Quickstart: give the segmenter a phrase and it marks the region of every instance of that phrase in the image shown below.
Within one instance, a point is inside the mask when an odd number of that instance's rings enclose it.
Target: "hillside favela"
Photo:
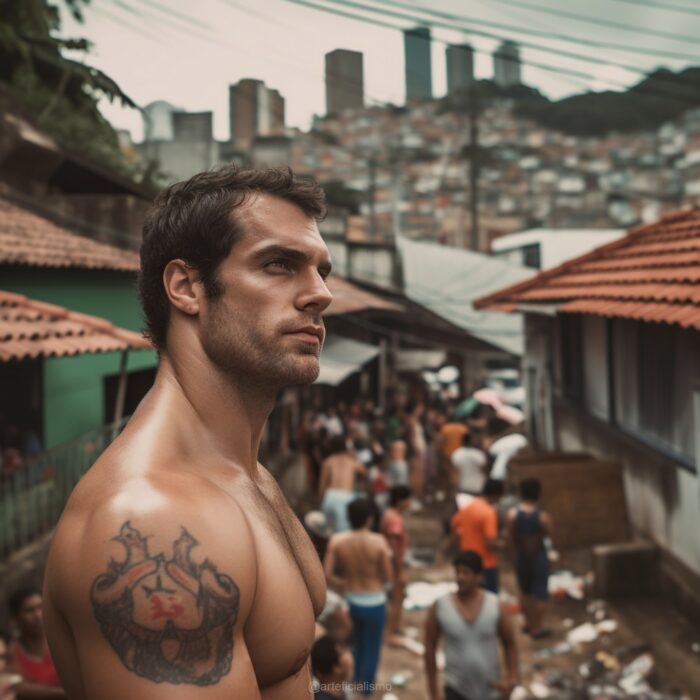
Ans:
[[[255,5],[231,0],[0,0],[0,700],[67,698],[71,700],[360,700],[610,700],[694,700],[700,698],[700,22],[697,0],[262,0]]]

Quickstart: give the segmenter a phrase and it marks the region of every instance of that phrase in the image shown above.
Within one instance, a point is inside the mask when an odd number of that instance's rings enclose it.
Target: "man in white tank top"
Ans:
[[[482,559],[478,553],[468,550],[459,553],[453,561],[458,589],[438,599],[429,612],[425,634],[425,664],[429,700],[507,700],[519,680],[519,664],[513,622],[509,614],[499,602],[498,596],[481,588]],[[445,658],[444,693],[438,682],[436,654],[440,636],[443,640]],[[503,648],[506,669],[504,674],[500,666],[498,645],[499,641]]]

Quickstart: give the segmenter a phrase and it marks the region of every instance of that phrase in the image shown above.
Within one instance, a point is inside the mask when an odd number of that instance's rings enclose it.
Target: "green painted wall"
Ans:
[[[123,328],[138,331],[143,327],[141,311],[135,290],[135,274],[75,269],[57,269],[13,266],[0,266],[0,288],[25,295],[31,298],[56,304],[72,310],[101,317]],[[104,424],[104,377],[119,372],[120,353],[104,353],[62,358],[48,358],[44,365],[43,398],[44,443],[47,449]],[[156,353],[148,351],[129,351],[128,371],[155,367],[157,363]]]

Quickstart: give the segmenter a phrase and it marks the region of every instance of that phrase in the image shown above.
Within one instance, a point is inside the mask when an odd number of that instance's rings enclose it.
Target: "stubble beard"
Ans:
[[[242,314],[235,318],[214,312],[202,338],[202,346],[208,358],[220,370],[235,384],[243,384],[254,387],[264,392],[276,393],[286,387],[313,383],[319,375],[319,352],[309,345],[308,350],[304,350],[304,344],[298,342],[299,349],[292,349],[291,344],[280,332],[264,333],[257,317]]]

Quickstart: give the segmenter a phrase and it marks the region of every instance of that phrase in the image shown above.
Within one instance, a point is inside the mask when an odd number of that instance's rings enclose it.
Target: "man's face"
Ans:
[[[473,592],[481,583],[481,574],[473,571],[470,567],[464,566],[455,566],[455,576],[459,593],[466,594]]]
[[[244,232],[220,267],[217,275],[224,290],[220,298],[206,301],[200,312],[202,345],[210,360],[229,375],[276,388],[313,382],[319,373],[319,357],[325,333],[321,315],[333,299],[324,281],[330,272],[329,253],[320,235],[317,224],[293,204],[273,196],[264,194],[255,196],[235,213]]]
[[[39,594],[34,594],[25,599],[19,611],[16,621],[21,632],[30,636],[36,636],[42,633],[43,627],[42,602],[42,596]]]

